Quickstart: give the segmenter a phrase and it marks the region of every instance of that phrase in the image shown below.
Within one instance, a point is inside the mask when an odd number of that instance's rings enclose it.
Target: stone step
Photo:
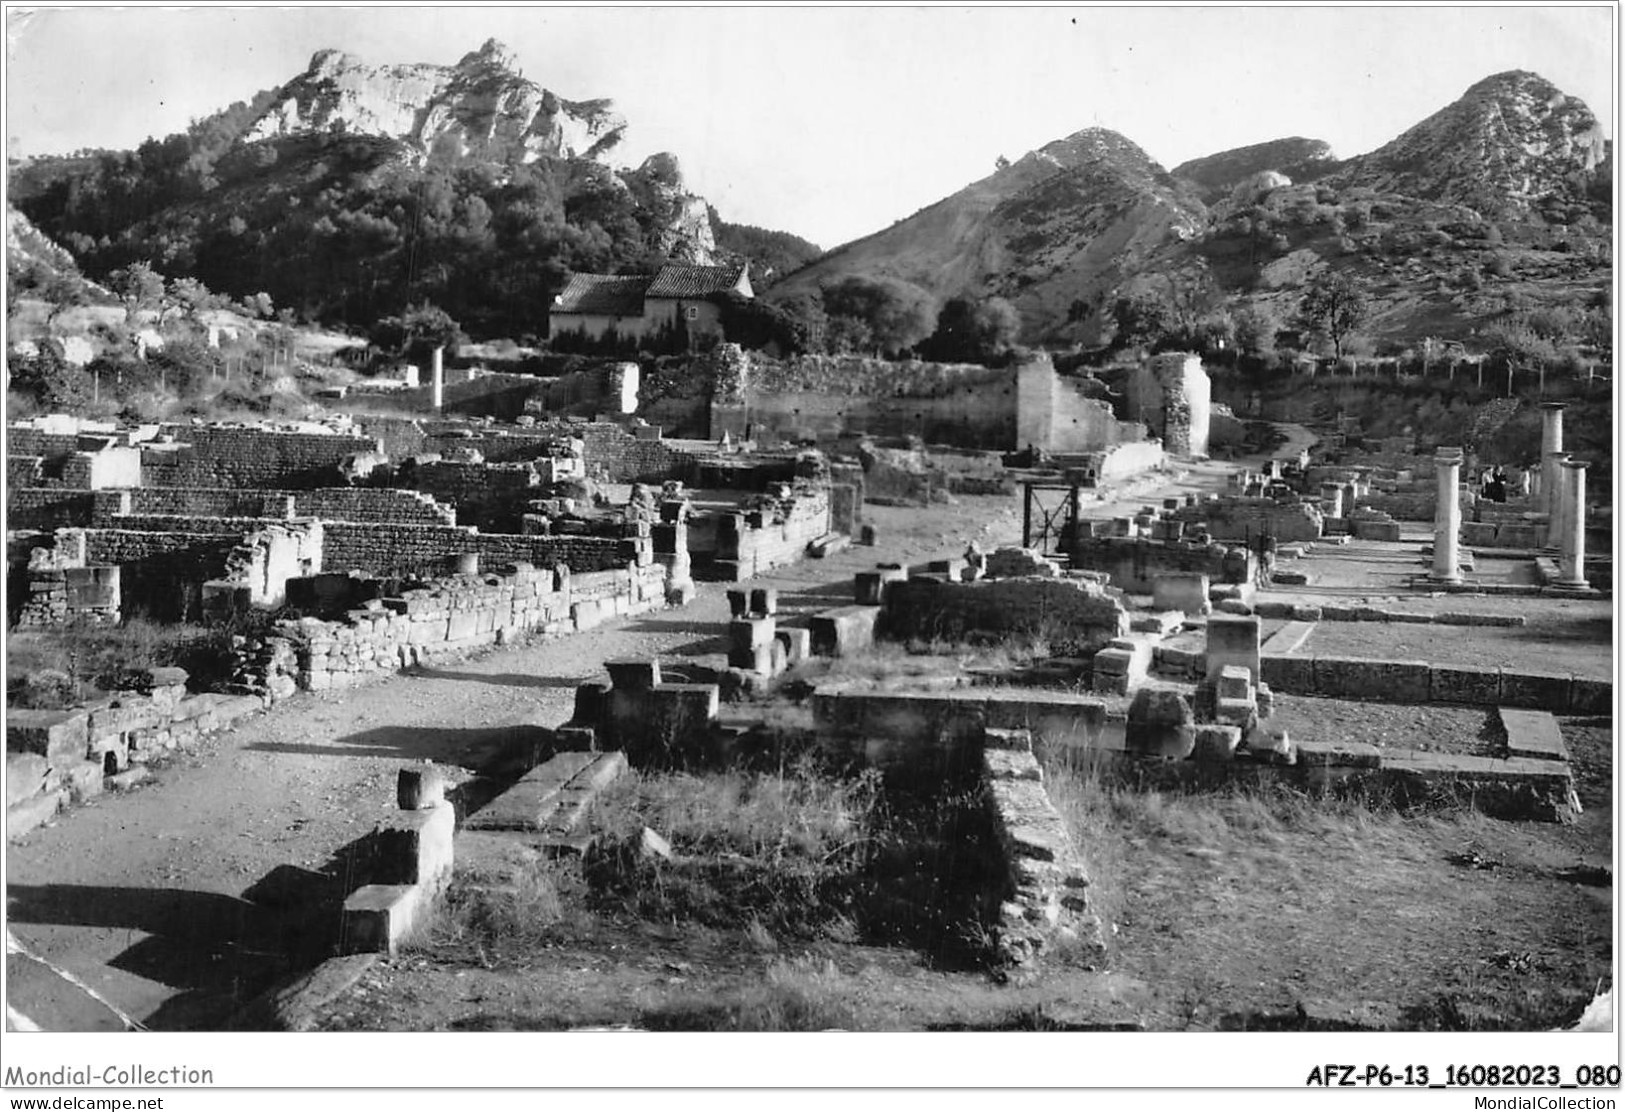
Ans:
[[[1498,711],[1507,733],[1507,752],[1509,757],[1523,757],[1568,762],[1569,755],[1556,719],[1550,712],[1499,707]]]
[[[483,809],[469,816],[464,825],[467,830],[521,830],[536,831],[542,829],[556,806],[556,799],[561,790],[579,774],[593,764],[602,755],[588,752],[568,752],[559,754],[527,773],[508,790],[494,799]]]
[[[341,929],[341,949],[345,954],[368,953],[386,953],[392,956],[412,929],[426,900],[422,887],[415,885],[368,885],[354,891],[344,902]]]

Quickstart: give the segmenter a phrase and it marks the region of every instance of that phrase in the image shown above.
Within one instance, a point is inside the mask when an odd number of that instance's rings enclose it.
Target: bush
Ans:
[[[11,705],[23,708],[56,710],[72,708],[81,704],[89,694],[86,688],[66,673],[55,669],[42,669],[23,676],[12,685],[8,685],[8,701]]]
[[[8,698],[15,698],[28,687],[30,675],[54,672],[67,676],[81,695],[93,688],[113,690],[125,685],[129,673],[163,665],[186,669],[191,691],[221,690],[231,680],[233,636],[254,632],[264,618],[247,618],[225,626],[167,625],[136,617],[117,625],[81,625],[12,634],[7,648]]]

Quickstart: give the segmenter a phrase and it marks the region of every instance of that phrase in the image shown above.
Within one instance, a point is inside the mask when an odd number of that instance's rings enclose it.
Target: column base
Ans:
[[[1454,575],[1441,575],[1435,572],[1429,574],[1428,579],[1429,582],[1442,585],[1459,585],[1463,582],[1463,578],[1459,573]]]
[[[1581,578],[1572,579],[1564,578],[1559,578],[1552,581],[1550,585],[1557,588],[1572,590],[1588,590],[1592,588],[1588,580]]]

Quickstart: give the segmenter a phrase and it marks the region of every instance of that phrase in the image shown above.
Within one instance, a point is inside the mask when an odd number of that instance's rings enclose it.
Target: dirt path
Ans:
[[[135,792],[98,798],[9,848],[7,924],[33,953],[77,976],[122,1010],[161,1030],[215,1028],[246,1000],[311,957],[333,924],[310,922],[302,912],[330,879],[315,875],[391,811],[394,775],[403,762],[431,759],[453,772],[480,767],[524,724],[554,726],[570,718],[576,683],[602,673],[602,660],[626,656],[694,657],[718,652],[727,609],[724,584],[701,584],[697,599],[684,609],[618,620],[583,634],[544,640],[340,692],[304,693],[163,768]],[[881,544],[799,564],[752,583],[779,587],[782,608],[793,615],[847,603],[853,573],[885,560],[919,561],[959,554],[973,536],[986,546],[1019,541],[1020,499],[988,497],[922,511],[869,507]],[[1089,508],[1099,514],[1169,492],[1223,482],[1224,465],[1212,465],[1185,482],[1145,480]]]

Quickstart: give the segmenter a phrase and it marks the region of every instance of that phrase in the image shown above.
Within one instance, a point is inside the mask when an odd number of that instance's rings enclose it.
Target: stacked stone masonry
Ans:
[[[1215,584],[1238,584],[1252,582],[1257,560],[1247,549],[1219,544],[1200,544],[1184,541],[1157,541],[1144,538],[1099,536],[1077,538],[1068,551],[1073,569],[1097,570],[1109,574],[1113,586],[1133,594],[1154,594],[1157,577],[1167,574],[1202,574]]]
[[[143,691],[120,691],[92,705],[64,711],[9,710],[7,716],[7,837],[15,841],[71,804],[101,794],[111,778],[177,751],[193,751],[200,739],[264,708],[264,701],[258,697],[217,694],[185,695],[185,673],[174,669],[154,669],[160,682]]]
[[[1096,582],[1087,579],[1035,577],[948,583],[929,576],[893,583],[886,593],[879,631],[888,638],[958,641],[1040,636],[1054,645],[1065,645],[1068,653],[1094,652],[1129,632],[1129,616],[1120,599],[1108,596]]]
[[[653,561],[653,549],[649,539],[561,535],[484,534],[471,527],[445,526],[371,525],[337,522],[327,525],[323,567],[336,571],[358,570],[371,575],[443,574],[459,555],[477,554],[483,564],[496,565],[519,562],[548,567],[562,564],[577,572],[594,572],[636,564],[646,566]]]
[[[339,479],[341,464],[350,457],[382,451],[380,443],[374,438],[333,434],[275,432],[255,429],[236,429],[206,426],[163,426],[161,434],[174,437],[171,444],[142,444],[141,449],[141,487],[226,487],[276,489],[306,489],[333,485]]]
[[[1144,787],[1217,787],[1229,782],[1281,778],[1316,790],[1365,791],[1426,801],[1447,790],[1494,817],[1565,822],[1575,818],[1572,773],[1566,761],[1510,756],[1463,756],[1294,739],[1292,760],[1236,760],[1233,746],[1196,746],[1183,760],[1130,751],[1128,718],[1099,699],[1062,692],[959,689],[944,691],[879,691],[829,685],[814,692],[811,702],[820,742],[845,757],[860,757],[894,775],[936,775],[979,754],[986,730],[1029,730],[1037,753]],[[1264,678],[1271,688],[1269,659],[1265,658]]]
[[[1090,877],[1063,819],[1045,792],[1042,770],[1032,752],[1030,733],[1024,730],[989,729],[983,732],[982,779],[994,837],[1008,868],[1005,892],[1000,902],[995,932],[1000,959],[1014,966],[1031,966],[1059,939],[1070,941],[1073,954],[1087,965],[1100,966],[1106,959],[1104,931],[1089,901]]]
[[[520,565],[499,574],[448,578],[394,598],[375,600],[335,621],[306,618],[279,622],[273,635],[242,646],[237,667],[244,685],[279,699],[298,690],[320,690],[357,684],[410,665],[512,641],[529,633],[564,633],[588,629],[612,617],[645,612],[667,605],[666,572],[660,565],[582,574]]]

